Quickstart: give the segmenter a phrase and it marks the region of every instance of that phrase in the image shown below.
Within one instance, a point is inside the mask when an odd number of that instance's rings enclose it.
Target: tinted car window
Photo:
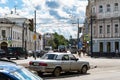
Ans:
[[[42,56],[42,59],[48,59],[55,60],[55,59],[57,55],[55,54],[44,54],[46,55]]]
[[[62,60],[69,60],[69,56],[68,55],[64,55],[62,58]]]

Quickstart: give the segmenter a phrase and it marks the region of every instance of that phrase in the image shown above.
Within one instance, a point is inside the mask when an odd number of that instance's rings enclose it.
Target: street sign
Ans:
[[[78,49],[82,48],[82,46],[83,46],[81,41],[79,41],[78,45]]]
[[[33,35],[33,40],[36,40],[37,36],[36,38],[36,34]]]

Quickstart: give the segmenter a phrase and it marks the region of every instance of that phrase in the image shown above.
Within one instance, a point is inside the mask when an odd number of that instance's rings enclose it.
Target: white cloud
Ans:
[[[4,4],[9,0],[0,0],[0,3]]]
[[[37,31],[41,33],[49,32],[53,33],[54,32],[58,32],[58,33],[63,35],[67,38],[69,38],[71,35],[73,38],[77,37],[77,25],[73,27],[73,25],[65,23],[68,22],[65,20],[59,20],[53,16],[52,17],[49,13],[50,9],[51,11],[52,9],[47,6],[46,5],[46,1],[54,1],[59,2],[59,6],[60,5],[58,8],[54,9],[53,10],[57,11],[58,15],[61,17],[65,17],[70,18],[69,14],[67,12],[63,11],[63,9],[64,7],[73,8],[73,6],[76,6],[77,7],[74,13],[78,14],[77,16],[83,19],[84,19],[85,16],[81,15],[83,16],[79,15],[81,11],[85,12],[86,7],[87,3],[87,0],[83,1],[84,0],[80,1],[82,0],[22,0],[23,4],[20,4],[19,3],[18,1],[17,3],[17,0],[16,1],[15,3],[18,4],[20,5],[17,6],[20,7],[18,6],[21,5],[24,7],[22,8],[17,9],[17,14],[18,12],[20,16],[23,16],[29,18],[34,18],[34,10],[36,10],[37,22],[38,26],[37,24]],[[6,14],[7,12],[7,14],[10,13],[11,9],[8,7],[1,8],[0,6],[0,17],[2,14],[2,16]],[[46,18],[50,18],[52,20],[48,20],[52,22],[51,23],[41,24],[39,23],[44,23],[43,20],[44,19]],[[6,4],[7,1],[10,1],[8,0],[0,0],[0,3],[2,3]],[[63,21],[64,23],[60,22]],[[37,9],[34,8],[38,7],[37,8]]]

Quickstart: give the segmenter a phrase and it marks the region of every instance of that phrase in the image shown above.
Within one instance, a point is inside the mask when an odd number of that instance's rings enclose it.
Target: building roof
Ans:
[[[18,14],[14,13],[10,13],[12,14],[8,14],[4,17],[6,18],[12,22],[20,23],[24,23],[26,19],[27,21],[27,18],[23,17]]]

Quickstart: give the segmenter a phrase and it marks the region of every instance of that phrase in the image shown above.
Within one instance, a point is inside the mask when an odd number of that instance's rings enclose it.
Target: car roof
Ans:
[[[45,54],[53,54],[60,55],[69,54],[71,53],[63,52],[49,52]]]
[[[0,72],[4,72],[9,73],[13,72],[21,68],[21,66],[20,66],[15,63],[7,61],[0,61]]]

